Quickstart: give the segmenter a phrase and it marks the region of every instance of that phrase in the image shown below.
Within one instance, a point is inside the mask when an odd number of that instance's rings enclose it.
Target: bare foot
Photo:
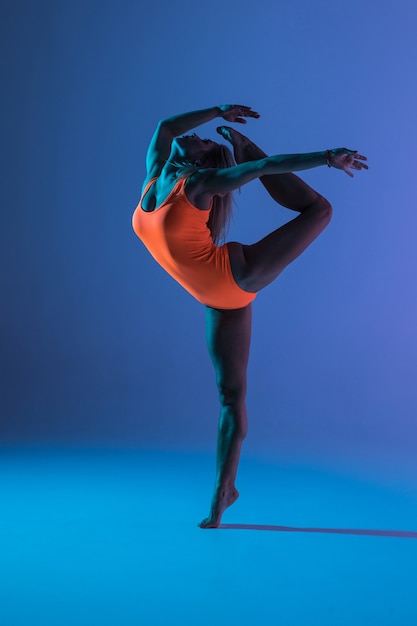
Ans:
[[[198,524],[200,528],[217,528],[220,524],[222,515],[226,508],[230,507],[239,497],[239,493],[235,487],[230,487],[232,488],[222,490],[216,493],[213,498],[210,515]]]
[[[216,130],[221,136],[232,144],[234,151],[234,156],[237,164],[251,160],[256,160],[266,156],[251,140],[237,131],[233,128],[226,126],[219,126]]]

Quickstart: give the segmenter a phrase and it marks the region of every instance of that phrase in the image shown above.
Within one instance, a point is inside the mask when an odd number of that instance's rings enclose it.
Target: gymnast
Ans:
[[[215,483],[209,515],[198,524],[202,529],[219,527],[224,510],[235,502],[239,495],[235,483],[242,442],[247,433],[246,378],[251,332],[252,302],[258,292],[269,284],[319,236],[331,219],[332,207],[328,201],[292,172],[322,166],[337,168],[353,177],[352,170],[368,169],[365,156],[359,155],[357,151],[340,148],[310,153],[268,156],[248,138],[228,126],[219,126],[216,131],[233,146],[234,159],[228,146],[185,132],[219,117],[230,123],[246,123],[246,118],[260,118],[250,107],[239,105],[221,105],[164,119],[159,122],[151,140],[146,157],[147,172],[140,201],[133,215],[132,224],[135,232],[158,263],[193,296],[206,307],[206,334],[208,350],[214,366],[220,402]],[[300,214],[295,218],[252,245],[224,241],[231,214],[233,191],[256,178],[260,180],[273,199],[281,205]]]

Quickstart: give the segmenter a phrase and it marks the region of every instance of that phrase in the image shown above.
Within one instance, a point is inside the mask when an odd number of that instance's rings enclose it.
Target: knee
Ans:
[[[232,431],[234,436],[238,436],[242,440],[247,436],[247,422],[245,398],[246,394],[246,387],[244,384],[240,385],[227,386],[219,383],[219,398],[222,410],[221,415],[221,427],[223,430]]]
[[[324,196],[319,195],[319,196],[315,202],[314,205],[316,211],[320,216],[323,221],[326,225],[330,222],[332,215],[333,210],[332,206],[328,200]]]
[[[245,403],[246,391],[246,385],[243,381],[238,383],[232,384],[226,384],[221,381],[217,382],[220,403],[222,407],[230,406],[231,407],[237,407]]]

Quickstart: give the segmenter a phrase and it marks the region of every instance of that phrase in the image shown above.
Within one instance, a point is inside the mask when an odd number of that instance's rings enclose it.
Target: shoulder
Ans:
[[[209,210],[211,207],[213,196],[206,183],[208,169],[202,169],[195,172],[187,178],[184,187],[185,194],[188,200],[192,205],[201,210]]]
[[[211,182],[216,175],[219,170],[216,168],[203,168],[205,169],[200,169],[192,173],[187,179],[187,190],[193,193],[214,195],[211,189]]]

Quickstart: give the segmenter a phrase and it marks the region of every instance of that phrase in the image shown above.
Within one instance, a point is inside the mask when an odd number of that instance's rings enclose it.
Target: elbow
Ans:
[[[172,139],[181,134],[181,130],[178,127],[175,118],[164,118],[158,122],[158,128],[160,132],[165,134],[168,137]]]
[[[168,138],[173,138],[176,136],[175,131],[174,125],[171,119],[170,118],[166,118],[164,119],[163,119],[158,122],[157,129],[160,135],[165,136]]]

